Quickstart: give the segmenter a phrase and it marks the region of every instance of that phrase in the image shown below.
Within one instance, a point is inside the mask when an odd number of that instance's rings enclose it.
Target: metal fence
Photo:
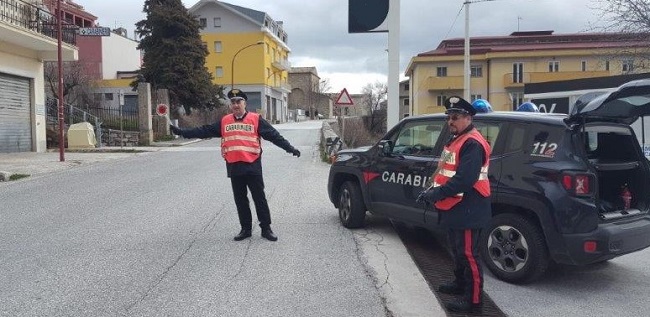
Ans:
[[[137,110],[125,110],[97,107],[87,107],[83,109],[68,104],[64,104],[64,129],[75,123],[88,122],[93,124],[98,146],[100,147],[104,144],[112,145],[120,142],[120,138],[127,140],[130,138],[124,138],[124,135],[130,135],[134,132],[139,132],[139,120]],[[47,127],[51,130],[58,130],[58,111],[57,100],[48,98],[46,102],[47,118]],[[114,135],[120,135],[117,141]],[[119,132],[124,130],[124,134]]]
[[[109,129],[132,131],[139,131],[139,119],[137,110],[127,109],[120,110],[120,109],[100,107],[88,107],[86,111],[102,119],[102,127]]]
[[[58,39],[58,29],[56,16],[52,15],[46,8],[37,6],[18,0],[0,0],[0,20],[16,26],[31,30],[52,38]],[[68,23],[62,21],[62,41],[69,44],[76,45],[76,33],[78,26]]]

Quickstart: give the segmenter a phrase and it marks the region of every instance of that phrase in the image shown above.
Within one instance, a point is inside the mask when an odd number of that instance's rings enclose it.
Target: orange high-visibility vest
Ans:
[[[443,185],[456,174],[456,170],[459,163],[460,151],[463,144],[470,138],[477,140],[483,148],[485,153],[484,164],[481,169],[478,180],[473,186],[482,196],[487,197],[490,195],[490,184],[488,178],[489,157],[491,152],[490,146],[482,136],[476,129],[472,130],[460,136],[454,140],[447,146],[445,146],[439,164],[442,164],[436,175],[434,175],[434,181],[433,186],[436,187]],[[434,203],[435,207],[440,210],[448,211],[462,200],[464,193],[459,193],[451,197],[447,197]]]
[[[233,114],[229,114],[223,117],[221,121],[221,147],[222,155],[227,163],[244,162],[251,163],[258,159],[261,154],[261,144],[258,132],[259,122],[259,114],[248,112],[241,121],[236,121]]]

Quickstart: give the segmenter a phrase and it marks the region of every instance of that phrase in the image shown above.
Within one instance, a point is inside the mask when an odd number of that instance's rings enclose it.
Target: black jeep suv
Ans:
[[[640,146],[641,138],[632,127],[643,122],[642,117],[650,113],[650,79],[626,83],[613,92],[599,96],[587,95],[577,101],[570,115],[520,112],[496,112],[475,115],[473,123],[492,146],[489,176],[492,193],[492,222],[482,235],[480,248],[481,256],[492,273],[502,280],[513,283],[529,282],[541,276],[551,262],[579,265],[600,262],[650,246],[650,165]],[[363,226],[366,211],[420,227],[436,230],[438,214],[435,209],[415,202],[417,195],[428,186],[443,146],[450,137],[443,114],[406,117],[372,147],[341,151],[331,167],[328,183],[328,193],[331,201],[339,211],[340,220],[345,227],[354,228]],[[631,193],[631,202],[624,203]]]

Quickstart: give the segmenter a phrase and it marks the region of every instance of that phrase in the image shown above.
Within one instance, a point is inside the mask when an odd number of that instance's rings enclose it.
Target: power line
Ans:
[[[457,20],[459,16],[463,9],[464,5],[463,3],[460,8],[454,20],[447,33],[443,39],[447,39]]]

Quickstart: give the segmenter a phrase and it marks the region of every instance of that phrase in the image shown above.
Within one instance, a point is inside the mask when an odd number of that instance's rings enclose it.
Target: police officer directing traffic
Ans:
[[[443,227],[447,228],[455,263],[454,280],[439,286],[439,291],[446,294],[463,295],[460,299],[445,304],[448,310],[454,312],[480,312],[482,307],[483,274],[479,260],[478,245],[481,229],[488,225],[491,217],[490,188],[488,177],[489,156],[491,151],[489,144],[472,124],[472,117],[477,113],[470,103],[459,97],[455,96],[450,98],[445,102],[448,128],[453,136],[443,149],[439,167],[433,177],[433,187],[420,193],[417,200],[435,204]]]
[[[230,100],[230,109],[232,113],[224,116],[221,120],[209,125],[188,129],[181,129],[174,126],[170,126],[172,133],[188,138],[202,138],[221,137],[221,153],[226,162],[227,174],[230,179],[241,227],[241,231],[234,238],[235,242],[251,237],[252,233],[252,218],[248,195],[248,190],[250,190],[261,229],[261,236],[271,241],[277,241],[277,237],[272,230],[270,212],[264,190],[264,186],[261,159],[262,150],[260,137],[272,143],[299,158],[301,152],[295,148],[269,123],[256,113],[246,111],[247,95],[240,90],[234,89],[226,94]]]

